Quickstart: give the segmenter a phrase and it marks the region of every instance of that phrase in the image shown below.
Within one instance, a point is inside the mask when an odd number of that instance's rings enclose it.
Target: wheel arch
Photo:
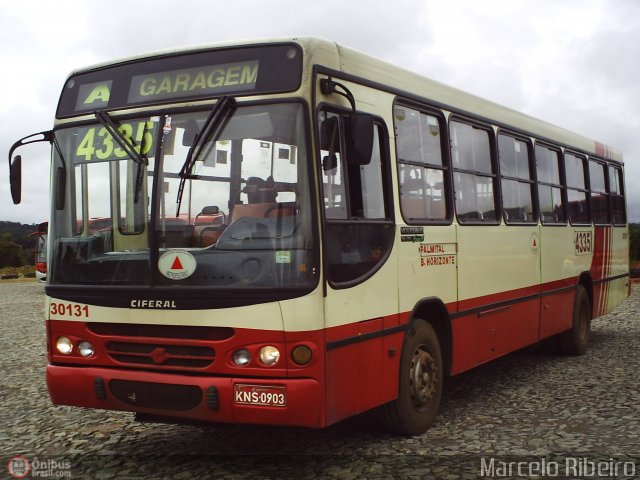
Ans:
[[[414,307],[410,315],[408,329],[414,322],[423,321],[429,323],[434,329],[438,337],[442,354],[443,362],[443,369],[445,377],[450,375],[450,371],[452,359],[452,332],[450,319],[448,311],[443,301],[436,297],[427,297],[419,301]]]

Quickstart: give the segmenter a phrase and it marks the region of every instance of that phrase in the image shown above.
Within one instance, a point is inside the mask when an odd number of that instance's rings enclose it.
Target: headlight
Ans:
[[[280,352],[276,347],[272,346],[266,346],[261,348],[259,354],[261,362],[266,366],[270,366],[275,365],[278,361],[280,357]]]
[[[251,359],[249,351],[245,349],[241,349],[234,352],[233,359],[234,363],[238,366],[245,366],[249,363]]]
[[[59,352],[63,354],[69,354],[71,353],[73,349],[73,344],[72,342],[69,338],[62,336],[57,338],[56,347],[58,351]]]
[[[86,357],[92,356],[94,354],[94,350],[92,344],[86,341],[81,341],[78,345],[78,349],[81,356]]]

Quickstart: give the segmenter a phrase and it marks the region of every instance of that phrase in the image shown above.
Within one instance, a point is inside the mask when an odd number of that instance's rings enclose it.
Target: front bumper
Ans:
[[[281,425],[315,427],[323,427],[322,402],[322,390],[319,383],[312,379],[275,379],[215,377],[89,367],[79,367],[51,365],[47,365],[47,384],[53,404],[113,410],[129,411],[157,416],[197,421],[228,423]],[[236,403],[233,387],[237,384],[265,385],[269,387],[286,387],[286,406],[265,406]]]

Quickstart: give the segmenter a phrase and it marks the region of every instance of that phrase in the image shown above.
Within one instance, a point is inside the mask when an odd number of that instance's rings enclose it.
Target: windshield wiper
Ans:
[[[137,203],[142,184],[143,174],[143,167],[148,165],[148,159],[140,153],[143,149],[142,145],[138,146],[134,139],[125,137],[123,133],[119,129],[120,125],[113,120],[106,111],[96,111],[95,114],[96,117],[112,137],[132,160],[138,164],[136,179],[134,202]],[[142,142],[144,142],[147,125],[145,121],[144,131],[142,137]]]
[[[193,143],[188,152],[185,160],[179,173],[180,181],[176,202],[176,218],[179,214],[185,183],[187,178],[194,178],[190,173],[196,161],[202,153],[204,148],[207,143],[214,145],[229,120],[237,108],[237,103],[233,97],[226,96],[219,99],[212,109],[200,131],[196,136]]]

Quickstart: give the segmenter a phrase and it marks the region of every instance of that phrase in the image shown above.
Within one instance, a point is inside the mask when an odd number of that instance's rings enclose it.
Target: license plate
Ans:
[[[236,384],[234,387],[234,398],[235,404],[244,405],[268,406],[279,407],[286,407],[286,387],[282,386],[251,385],[243,384]]]

